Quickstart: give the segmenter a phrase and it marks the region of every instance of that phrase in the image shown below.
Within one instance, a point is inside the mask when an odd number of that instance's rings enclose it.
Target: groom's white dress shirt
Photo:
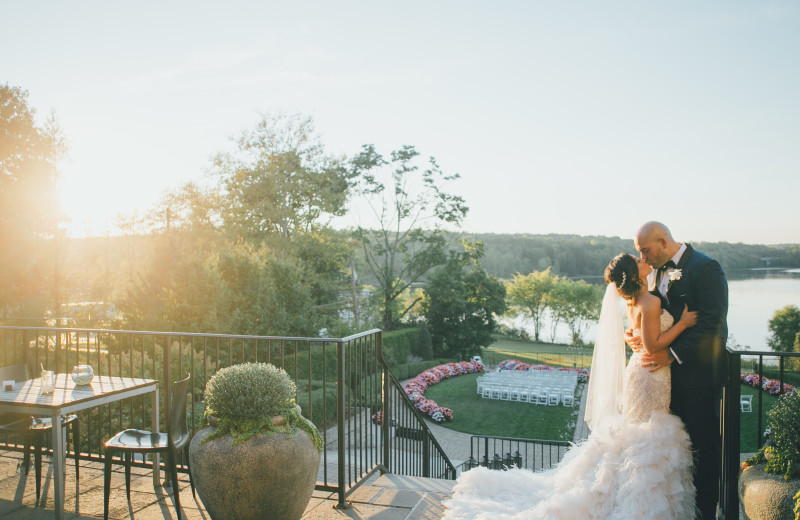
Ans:
[[[677,269],[669,266],[663,273],[659,282],[658,289],[659,293],[666,298],[671,273]],[[685,243],[682,243],[679,249],[676,253],[671,259],[673,263],[677,266],[684,252],[686,251],[687,247]]]
[[[653,271],[655,274],[653,281],[654,285],[657,280],[658,282],[658,290],[660,294],[666,298],[671,273],[677,269],[669,266],[663,273],[659,281],[657,271]],[[682,243],[679,249],[671,259],[676,266],[677,266],[682,256],[687,248],[686,244]],[[680,364],[682,364],[682,362],[675,352],[670,347],[670,352],[676,361]]]

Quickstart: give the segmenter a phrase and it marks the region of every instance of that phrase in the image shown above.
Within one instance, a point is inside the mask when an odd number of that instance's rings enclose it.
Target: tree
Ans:
[[[583,343],[582,339],[591,323],[597,321],[601,305],[602,296],[600,287],[589,284],[582,280],[573,280],[562,278],[557,283],[551,294],[550,303],[550,309],[552,317],[556,318],[567,325],[570,331],[572,344],[579,345]]]
[[[28,103],[28,93],[22,89],[0,84],[0,288],[0,312],[7,315],[15,310],[17,314],[42,315],[46,303],[45,296],[53,293],[47,290],[52,279],[52,261],[47,258],[53,251],[47,251],[45,240],[53,238],[56,228],[58,209],[56,188],[58,173],[57,162],[63,151],[63,140],[56,140],[61,136],[54,119],[43,129],[35,123],[35,111]]]
[[[330,218],[344,214],[350,187],[349,174],[342,161],[326,153],[310,117],[265,114],[252,130],[246,131],[236,140],[237,151],[216,156],[214,167],[220,181],[218,218],[205,218],[209,225],[219,220],[227,238],[233,244],[245,241],[257,249],[264,246],[282,261],[293,261],[303,272],[303,291],[310,291],[312,298],[310,306],[322,320],[318,325],[330,328],[339,322],[338,311],[347,304],[340,295],[348,270],[349,251],[341,233],[333,231],[329,225]],[[199,209],[216,210],[214,204],[204,204]]]
[[[226,332],[240,334],[297,336],[316,336],[320,326],[315,317],[312,291],[305,279],[304,270],[293,258],[284,257],[264,247],[256,249],[243,245],[221,255],[217,269],[223,282],[223,291],[220,299],[219,314]]]
[[[382,328],[391,331],[420,299],[416,298],[403,306],[397,298],[414,282],[418,282],[434,268],[448,262],[447,243],[443,227],[447,225],[459,226],[469,211],[462,198],[443,191],[443,184],[459,178],[459,174],[445,175],[432,156],[423,167],[419,163],[419,152],[412,146],[404,146],[399,150],[393,151],[388,161],[372,145],[366,145],[350,162],[350,178],[355,184],[355,192],[374,218],[372,224],[359,223],[353,235],[361,243],[365,261],[381,292],[382,308]]]
[[[428,326],[426,322],[422,321],[419,324],[419,334],[415,354],[425,360],[433,359],[432,340]]]
[[[768,329],[770,332],[768,339],[768,344],[774,351],[785,352],[792,352],[796,336],[800,331],[800,308],[794,305],[788,305],[776,311],[768,323]]]
[[[789,358],[788,367],[795,371],[800,371],[800,358],[796,357]],[[800,354],[800,332],[798,332],[795,337],[793,349],[794,352]]]
[[[542,320],[548,306],[551,293],[559,280],[558,276],[553,274],[549,267],[543,271],[534,271],[527,275],[515,274],[513,280],[507,284],[506,288],[509,296],[510,314],[516,316],[521,314],[533,322],[535,341],[539,342]]]
[[[271,234],[290,240],[299,232],[313,232],[324,226],[330,217],[343,215],[350,186],[346,170],[339,161],[327,155],[314,129],[313,120],[309,117],[264,114],[252,131],[246,131],[236,140],[237,148],[235,152],[217,155],[214,162],[214,169],[219,177],[223,194],[223,219],[229,231],[250,241],[258,242]]]
[[[479,353],[479,347],[489,345],[493,340],[491,335],[496,329],[496,315],[506,312],[505,286],[497,279],[487,274],[475,261],[474,257],[455,254],[451,254],[448,262],[433,273],[425,290],[426,296],[423,302],[423,312],[430,328],[434,354],[437,356]]]

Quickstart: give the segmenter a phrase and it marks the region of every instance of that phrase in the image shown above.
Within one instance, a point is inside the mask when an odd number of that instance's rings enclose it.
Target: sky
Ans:
[[[631,237],[647,219],[665,222],[678,240],[756,243],[800,243],[800,52],[800,4],[793,1],[484,1],[207,2],[10,1],[0,0],[5,21],[0,36],[0,82],[26,89],[41,121],[54,110],[71,149],[58,186],[71,235],[115,233],[114,216],[146,213],[163,195],[188,182],[209,183],[210,157],[231,147],[231,138],[254,126],[264,112],[311,115],[329,153],[350,156],[370,142],[383,154],[413,144],[423,156],[434,156],[444,171],[462,176],[447,189],[464,197],[470,210],[462,228],[469,232],[597,235]]]

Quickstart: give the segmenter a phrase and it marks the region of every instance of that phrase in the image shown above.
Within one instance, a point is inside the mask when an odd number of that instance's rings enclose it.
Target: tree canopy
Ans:
[[[17,313],[40,315],[46,305],[44,296],[52,293],[46,289],[53,283],[53,257],[43,240],[56,236],[58,226],[59,207],[56,187],[59,174],[58,162],[67,149],[62,134],[53,114],[42,127],[36,123],[34,109],[28,104],[28,91],[6,84],[0,86],[0,288],[0,307],[6,315]]]
[[[768,323],[768,329],[770,333],[768,340],[768,344],[774,351],[785,352],[792,352],[797,334],[800,333],[800,308],[794,305],[788,305],[776,311]]]
[[[478,255],[451,253],[447,263],[436,269],[425,289],[425,298],[422,305],[425,318],[431,332],[433,351],[435,356],[454,356],[461,353],[464,357],[480,352],[480,346],[487,346],[493,342],[492,335],[496,328],[496,316],[504,313],[506,309],[505,288],[500,281],[486,273],[477,262]]]
[[[377,152],[373,145],[366,145],[350,161],[350,177],[354,183],[354,193],[375,219],[367,223],[359,223],[353,235],[361,244],[365,262],[377,283],[382,303],[382,328],[391,331],[419,300],[413,300],[407,304],[401,304],[399,297],[415,282],[419,281],[434,268],[447,262],[448,241],[444,233],[444,225],[459,226],[469,211],[462,198],[444,191],[444,184],[459,178],[457,174],[447,175],[440,169],[434,157],[421,164],[419,152],[411,145],[392,152],[389,159]]]
[[[552,273],[550,267],[542,271],[534,271],[526,275],[518,273],[514,275],[513,280],[506,285],[509,303],[509,312],[512,316],[521,315],[527,318],[533,323],[535,340],[540,341],[541,326],[553,292],[559,280],[558,276]]]
[[[244,132],[236,141],[237,150],[231,153],[219,154],[214,161],[215,170],[220,180],[223,202],[222,216],[227,227],[233,232],[250,240],[260,240],[266,235],[275,235],[292,240],[298,233],[318,231],[330,217],[344,214],[349,189],[348,174],[341,161],[326,154],[310,117],[265,114],[254,128]]]

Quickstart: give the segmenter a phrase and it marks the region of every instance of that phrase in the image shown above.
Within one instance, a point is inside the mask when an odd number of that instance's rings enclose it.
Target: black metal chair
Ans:
[[[37,502],[40,498],[41,491],[42,449],[46,444],[52,430],[52,419],[48,417],[36,417],[23,414],[6,413],[0,415],[0,435],[16,435],[22,437],[25,449],[22,467],[27,475],[30,463],[30,451],[32,446],[34,451],[34,463],[36,478],[36,492]],[[73,449],[76,475],[76,480],[79,480],[80,429],[77,415],[72,414],[62,417],[62,427],[68,427]],[[27,363],[0,367],[0,381],[8,380],[25,381],[30,379]]]
[[[135,429],[127,429],[118,433],[105,443],[104,470],[104,519],[108,520],[112,456],[120,454],[124,459],[127,497],[130,502],[130,471],[133,453],[166,453],[166,470],[170,475],[174,499],[178,520],[182,519],[177,474],[177,458],[181,451],[185,453],[188,466],[188,447],[190,437],[186,421],[186,398],[189,392],[190,374],[185,379],[175,382],[173,388],[167,433],[152,432]],[[190,483],[193,495],[196,493],[190,471]]]

